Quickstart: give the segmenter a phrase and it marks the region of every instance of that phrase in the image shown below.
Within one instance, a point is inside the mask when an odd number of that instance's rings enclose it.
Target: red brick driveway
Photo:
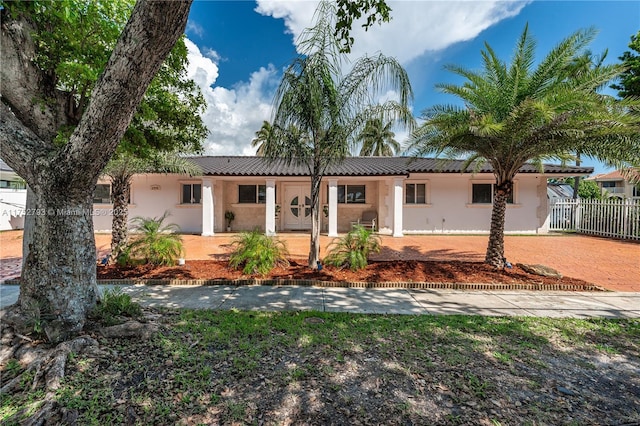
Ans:
[[[608,239],[574,235],[552,235],[548,236],[505,236],[505,250],[507,259],[512,263],[540,263],[558,270],[563,275],[581,279],[615,291],[640,291],[640,244]],[[442,236],[428,235],[420,236],[410,235],[402,238],[382,237],[383,251],[374,258],[383,260],[398,259],[450,260],[482,261],[489,236]],[[229,251],[232,234],[218,234],[212,237],[184,235],[187,259],[225,259]],[[22,231],[0,232],[0,279],[5,279],[20,273]],[[305,234],[280,234],[279,237],[285,240],[292,257],[306,258],[309,250],[309,236]],[[96,245],[99,253],[108,253],[111,235],[96,234]],[[322,256],[333,238],[321,236]]]

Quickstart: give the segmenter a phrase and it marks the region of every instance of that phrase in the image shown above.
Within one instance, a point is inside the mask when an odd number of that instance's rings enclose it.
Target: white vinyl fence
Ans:
[[[640,199],[623,199],[611,198],[602,200],[564,199],[550,200],[550,209],[549,213],[550,223],[550,231],[571,231],[591,235],[627,239],[640,240]]]

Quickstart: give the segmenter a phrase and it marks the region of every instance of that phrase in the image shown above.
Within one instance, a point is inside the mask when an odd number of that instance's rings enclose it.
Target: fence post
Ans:
[[[582,199],[578,197],[575,201],[575,229],[576,233],[579,233],[581,228],[582,218]]]

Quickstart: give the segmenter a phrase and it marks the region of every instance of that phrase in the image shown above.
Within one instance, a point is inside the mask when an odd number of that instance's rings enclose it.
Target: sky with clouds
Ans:
[[[455,64],[474,69],[480,68],[480,52],[486,41],[507,62],[526,24],[538,42],[537,57],[541,58],[562,39],[579,29],[595,26],[600,32],[590,48],[597,55],[608,49],[607,62],[615,62],[628,47],[630,36],[640,29],[640,1],[472,1],[390,0],[392,22],[376,25],[365,32],[356,24],[352,33],[356,40],[351,58],[379,52],[397,58],[409,73],[415,96],[413,108],[416,117],[424,109],[433,105],[457,103],[456,99],[436,92],[435,83],[462,82],[442,68],[446,64]],[[250,142],[263,121],[270,118],[273,94],[284,69],[296,55],[296,42],[301,32],[311,24],[317,0],[283,1],[196,1],[192,7],[186,32],[189,55],[189,76],[195,80],[202,90],[208,105],[203,120],[211,132],[205,144],[207,155],[252,155],[256,153]],[[607,168],[597,162],[586,160],[600,172]],[[399,141],[403,142],[404,135],[397,134]]]

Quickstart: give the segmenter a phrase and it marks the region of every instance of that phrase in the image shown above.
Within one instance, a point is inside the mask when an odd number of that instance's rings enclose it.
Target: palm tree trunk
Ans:
[[[131,176],[125,175],[112,177],[113,216],[112,217],[112,231],[111,252],[109,262],[116,262],[128,243],[128,204],[130,193],[130,184]]]
[[[493,199],[493,206],[492,211],[490,233],[488,245],[485,258],[485,262],[497,268],[504,268],[505,264],[504,247],[504,231],[506,212],[506,207],[508,198],[512,191],[513,182],[510,180],[500,185],[496,185],[496,190]]]
[[[321,177],[314,174],[311,179],[311,203],[312,227],[311,231],[310,248],[308,262],[309,267],[315,269],[320,259],[320,231],[321,227],[320,220],[320,199]]]

